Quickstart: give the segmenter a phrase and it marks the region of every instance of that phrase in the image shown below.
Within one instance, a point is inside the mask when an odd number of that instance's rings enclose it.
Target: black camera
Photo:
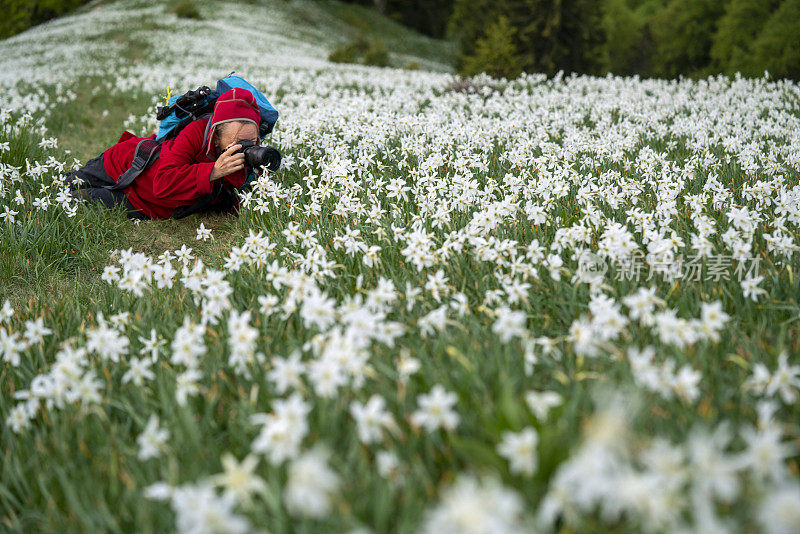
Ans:
[[[271,171],[275,171],[280,167],[281,159],[281,155],[279,151],[273,147],[269,146],[260,146],[249,140],[242,140],[235,143],[242,146],[233,154],[243,153],[245,156],[245,166],[252,168],[260,167],[264,166]]]

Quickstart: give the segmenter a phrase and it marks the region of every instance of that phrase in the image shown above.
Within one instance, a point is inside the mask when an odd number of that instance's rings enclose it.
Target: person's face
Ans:
[[[228,123],[227,127],[220,132],[219,141],[217,147],[217,152],[220,153],[239,141],[245,140],[249,140],[257,144],[259,143],[258,132],[255,126],[251,123],[242,123],[235,122]]]

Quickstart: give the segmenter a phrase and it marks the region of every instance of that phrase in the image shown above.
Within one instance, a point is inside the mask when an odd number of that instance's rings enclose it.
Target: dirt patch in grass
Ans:
[[[131,224],[130,234],[126,244],[136,252],[140,252],[153,256],[157,256],[165,251],[178,249],[184,244],[193,249],[194,253],[210,266],[216,264],[222,256],[228,252],[231,246],[239,240],[240,232],[235,228],[236,216],[229,214],[204,214],[177,220],[173,219],[144,222],[138,225]],[[205,241],[197,240],[197,229],[201,223],[207,228],[212,229],[212,238]]]

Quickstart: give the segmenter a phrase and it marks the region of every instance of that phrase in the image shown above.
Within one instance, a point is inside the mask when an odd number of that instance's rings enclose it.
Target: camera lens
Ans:
[[[258,167],[265,166],[271,171],[276,171],[280,166],[281,160],[281,156],[278,150],[272,147],[266,146],[252,146],[244,150],[245,158],[245,162],[248,167]]]

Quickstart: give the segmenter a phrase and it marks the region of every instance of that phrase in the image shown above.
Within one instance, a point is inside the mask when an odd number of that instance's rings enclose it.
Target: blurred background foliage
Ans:
[[[2,0],[2,17],[0,17],[0,39],[4,39],[28,28],[64,14],[87,2],[87,0]]]
[[[461,49],[457,69],[463,74],[486,72],[495,76],[515,77],[521,72],[543,72],[551,76],[560,71],[603,75],[607,73],[667,78],[679,76],[702,77],[718,73],[758,77],[768,70],[773,77],[800,80],[800,0],[349,0],[353,3],[372,6],[386,15],[429,36],[457,40]]]
[[[553,76],[559,71],[602,75],[609,73],[647,77],[673,78],[678,76],[703,77],[718,73],[732,75],[737,72],[749,77],[760,76],[767,70],[773,77],[800,80],[800,0],[344,0],[344,3],[371,7],[387,17],[430,37],[453,40],[459,44],[460,53],[455,67],[462,74],[470,75],[485,72],[497,77],[515,77],[522,72],[542,72]],[[4,0],[4,16],[0,23],[0,39],[77,8],[86,0]],[[387,51],[381,42],[355,43],[349,49],[334,51],[338,61],[384,64]],[[266,0],[249,0],[249,4],[270,2]]]

